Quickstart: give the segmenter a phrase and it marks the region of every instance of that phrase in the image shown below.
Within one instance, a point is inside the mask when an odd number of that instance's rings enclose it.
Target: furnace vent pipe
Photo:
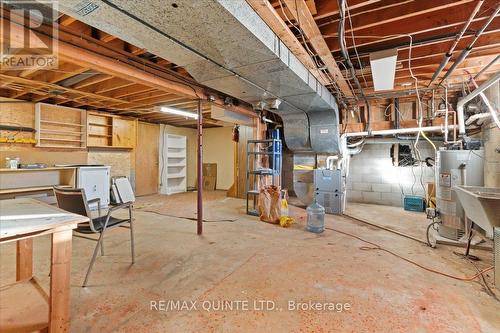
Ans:
[[[482,84],[475,90],[457,102],[457,117],[458,121],[459,133],[462,136],[466,134],[465,128],[464,113],[464,105],[479,95],[500,79],[500,72],[498,72],[488,80]]]

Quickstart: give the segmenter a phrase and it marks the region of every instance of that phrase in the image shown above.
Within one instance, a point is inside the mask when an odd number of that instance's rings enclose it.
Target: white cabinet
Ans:
[[[101,209],[109,206],[110,200],[110,166],[90,166],[88,167],[78,167],[77,172],[77,187],[84,189],[88,201],[95,198],[100,198]],[[90,204],[90,207],[93,211],[97,209],[97,203]]]
[[[160,139],[160,193],[165,194],[171,194],[183,192],[186,192],[187,188],[187,158],[186,153],[187,145],[186,136],[163,133],[163,130]]]

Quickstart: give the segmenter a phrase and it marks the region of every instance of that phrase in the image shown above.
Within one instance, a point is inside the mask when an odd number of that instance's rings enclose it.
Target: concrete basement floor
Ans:
[[[385,252],[361,250],[366,243],[332,230],[316,235],[304,231],[304,209],[291,207],[298,223],[287,229],[261,222],[244,214],[244,200],[225,198],[224,192],[206,193],[206,219],[238,219],[233,222],[208,222],[204,224],[204,236],[196,236],[195,221],[158,214],[163,213],[190,218],[195,210],[195,193],[167,196],[140,197],[136,205],[136,263],[130,266],[129,230],[120,228],[111,231],[105,238],[106,255],[97,259],[87,289],[81,286],[95,243],[81,238],[74,238],[71,283],[71,332],[363,332],[500,332],[500,303],[487,294],[477,279],[473,282],[459,281],[425,271]],[[471,264],[452,253],[456,248],[442,246],[432,249],[419,243],[360,223],[345,217],[327,216],[326,225],[364,238],[433,269],[459,276],[471,276],[477,273]],[[407,223],[409,232],[421,231],[420,238],[424,238],[425,218],[423,214],[409,213],[395,207],[350,204],[349,213],[370,215],[404,230]],[[48,286],[49,242],[47,236],[35,239],[35,271],[44,286]],[[0,286],[15,281],[15,244],[6,244],[0,248]],[[288,301],[348,303],[351,309],[342,311],[288,310]],[[196,301],[197,310],[168,311],[152,310],[150,301]],[[237,301],[248,301],[249,311],[205,311],[202,306],[217,305],[216,300]],[[491,265],[491,253],[477,250],[473,253],[484,259],[476,263],[480,269]],[[266,311],[254,308],[254,300],[273,301],[277,309]],[[491,271],[485,274],[491,285],[493,275]]]

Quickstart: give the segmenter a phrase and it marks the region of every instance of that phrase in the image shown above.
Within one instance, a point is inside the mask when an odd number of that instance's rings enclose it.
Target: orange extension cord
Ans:
[[[453,279],[461,281],[472,281],[477,278],[484,273],[493,269],[494,266],[489,267],[479,271],[478,273],[470,277],[460,277],[441,272],[424,266],[418,263],[406,258],[399,255],[391,251],[386,249],[375,243],[366,240],[362,238],[346,232],[336,229],[328,227],[325,227],[325,229],[331,230],[345,235],[359,240],[365,243],[372,245],[372,247],[368,246],[363,246],[359,248],[362,250],[374,250],[383,251],[388,253],[396,257],[416,266],[427,271],[440,275]]]

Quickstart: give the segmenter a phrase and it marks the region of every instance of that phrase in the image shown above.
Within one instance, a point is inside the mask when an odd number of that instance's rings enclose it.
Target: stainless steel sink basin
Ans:
[[[492,235],[494,227],[500,227],[500,188],[492,188],[473,186],[457,186],[453,187],[468,218],[487,232],[487,235]]]

